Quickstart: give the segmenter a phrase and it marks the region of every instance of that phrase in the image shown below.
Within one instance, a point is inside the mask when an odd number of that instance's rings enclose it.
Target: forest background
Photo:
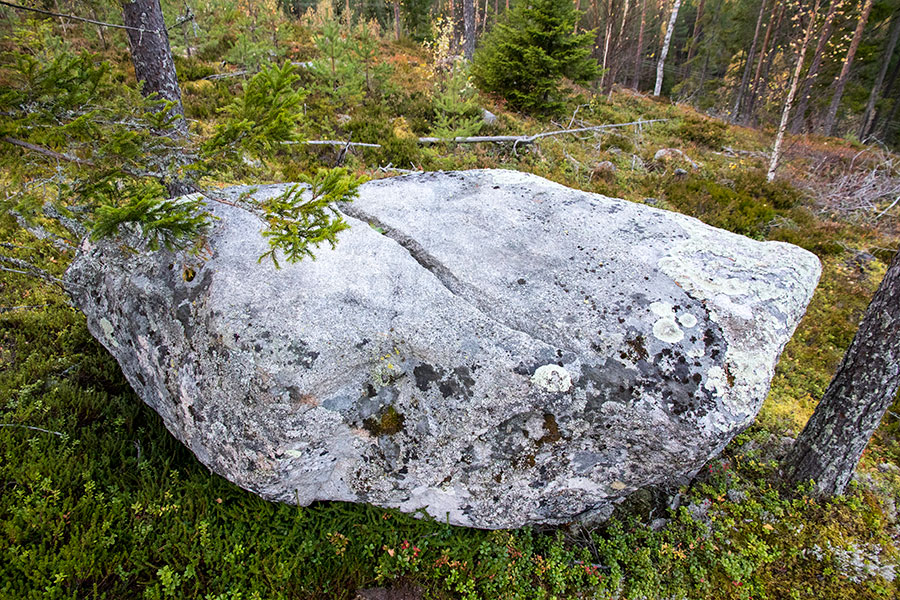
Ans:
[[[122,24],[122,6],[103,2],[57,0],[27,5],[43,14],[0,5],[3,59],[0,72],[0,156],[4,193],[0,237],[4,258],[0,294],[0,596],[12,598],[352,598],[381,585],[397,597],[476,598],[596,597],[785,598],[897,597],[900,406],[888,411],[847,494],[824,502],[781,483],[777,464],[815,408],[896,248],[900,230],[897,136],[900,5],[872,0],[834,2],[579,0],[570,34],[583,36],[596,67],[589,77],[555,75],[545,103],[527,104],[500,88],[486,92],[478,67],[487,37],[517,2],[350,1],[317,3],[262,1],[162,2],[194,153],[227,146],[230,159],[192,174],[205,187],[296,180],[322,167],[343,166],[355,175],[376,178],[417,170],[499,167],[530,171],[569,186],[682,212],[746,236],[793,242],[818,254],[824,276],[806,317],[783,355],[770,394],[757,421],[683,489],[638,494],[603,527],[489,532],[466,530],[371,507],[326,503],[300,508],[266,503],[206,471],[132,393],[114,361],[93,339],[53,282],[69,261],[79,224],[67,226],[66,199],[93,194],[131,206],[126,193],[160,194],[159,183],[138,188],[131,171],[173,151],[151,135],[167,125],[140,98],[124,30],[97,23]],[[540,138],[531,143],[433,143],[421,138],[531,135],[569,129],[583,131]],[[773,143],[782,127],[786,133],[778,176],[769,182]],[[242,135],[265,124],[266,137]]]

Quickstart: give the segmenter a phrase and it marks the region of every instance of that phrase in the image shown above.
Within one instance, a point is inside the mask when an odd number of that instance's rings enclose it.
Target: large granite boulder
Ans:
[[[616,502],[642,486],[671,483],[694,473],[754,418],[767,392],[776,361],[808,303],[821,271],[814,255],[784,243],[755,241],[704,225],[693,218],[567,188],[533,175],[499,170],[411,175],[366,183],[358,200],[342,209],[351,225],[335,249],[320,247],[316,259],[277,269],[256,259],[268,249],[257,217],[226,205],[210,206],[217,217],[206,258],[167,252],[133,253],[114,242],[84,243],[66,278],[75,302],[85,312],[91,332],[108,348],[141,398],[161,415],[168,429],[215,472],[267,499],[304,504],[317,500],[343,500],[420,511],[465,527],[500,528],[606,517]],[[261,186],[257,198],[279,195],[285,186]],[[225,192],[236,198],[246,187]]]

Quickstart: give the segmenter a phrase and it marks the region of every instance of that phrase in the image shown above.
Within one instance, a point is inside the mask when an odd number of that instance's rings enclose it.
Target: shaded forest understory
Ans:
[[[169,29],[188,127],[199,141],[222,135],[241,106],[250,106],[253,75],[291,61],[289,87],[303,97],[296,105],[296,143],[249,148],[217,173],[198,173],[205,186],[292,181],[320,167],[341,164],[356,175],[378,179],[410,170],[505,168],[527,171],[572,187],[689,214],[715,226],[758,239],[787,241],[814,252],[823,262],[823,277],[806,316],[783,354],[770,393],[756,422],[674,496],[639,492],[604,526],[490,532],[464,529],[367,506],[325,502],[303,508],[267,503],[208,472],[134,395],[118,368],[56,287],[11,267],[0,270],[0,598],[354,598],[357,590],[381,586],[402,589],[413,598],[892,598],[897,596],[900,474],[900,405],[889,411],[865,453],[854,485],[846,495],[824,503],[781,485],[776,465],[816,407],[900,239],[900,157],[892,152],[900,64],[890,43],[897,21],[893,3],[872,5],[832,128],[847,139],[819,136],[865,3],[838,5],[822,51],[821,73],[811,78],[802,120],[789,126],[778,177],[767,182],[771,148],[786,96],[805,5],[701,0],[681,5],[659,99],[649,95],[672,6],[654,2],[581,0],[580,30],[594,29],[598,77],[585,85],[562,81],[558,109],[548,115],[515,111],[501,95],[480,93],[458,52],[464,52],[465,16],[458,5],[424,2],[303,5],[220,0],[197,6],[163,3],[168,22],[184,21]],[[80,161],[100,163],[113,152],[96,139],[114,140],[126,169],[145,155],[96,114],[124,115],[137,87],[123,31],[0,8],[3,58],[0,68],[0,100],[5,112],[18,90],[28,89],[34,106],[73,106],[69,112],[48,110],[59,121],[0,118],[0,135],[59,150],[71,141]],[[70,169],[86,166],[0,142],[3,187],[0,245],[4,255],[60,275],[71,257],[64,234],[36,201],[85,190]],[[651,123],[544,137],[533,143],[421,144],[420,136],[518,135],[644,121]],[[119,24],[115,6],[63,0],[48,9]],[[71,99],[90,82],[116,90],[107,107]],[[474,10],[477,39],[507,7],[487,1]],[[351,141],[380,146],[306,145],[303,140]],[[814,61],[820,36],[811,39],[806,68]],[[873,85],[880,78],[872,112],[866,110]]]

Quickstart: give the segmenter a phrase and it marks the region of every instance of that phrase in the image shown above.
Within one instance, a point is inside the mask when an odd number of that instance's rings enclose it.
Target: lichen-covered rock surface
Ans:
[[[767,392],[777,358],[806,308],[821,271],[816,257],[789,244],[755,241],[713,228],[685,216],[570,189],[529,174],[497,170],[412,175],[366,183],[357,202],[342,208],[351,224],[335,249],[320,247],[316,259],[277,269],[256,259],[268,249],[258,218],[226,205],[211,206],[218,218],[204,259],[169,252],[133,253],[114,242],[84,243],[66,278],[75,302],[86,313],[90,330],[114,355],[139,396],[162,416],[167,427],[215,472],[267,499],[305,504],[318,500],[346,500],[427,513],[455,524],[491,529],[605,517],[619,500],[643,485],[673,483],[694,473],[755,417]],[[285,186],[259,187],[257,198],[279,194]],[[246,187],[224,192],[236,198]]]

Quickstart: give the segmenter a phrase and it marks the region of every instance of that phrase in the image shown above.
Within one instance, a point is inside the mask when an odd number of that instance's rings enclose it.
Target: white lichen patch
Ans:
[[[113,334],[115,330],[114,327],[110,321],[104,317],[99,320],[99,324],[103,332],[105,337],[109,344],[115,348],[119,348],[119,344],[116,340]]]
[[[711,392],[718,396],[722,396],[728,388],[727,375],[724,369],[718,366],[714,366],[709,369],[707,373],[707,378],[704,387]]]
[[[678,321],[683,327],[688,328],[692,328],[696,326],[698,321],[696,317],[689,313],[685,313],[678,316]]]
[[[537,368],[531,379],[532,383],[544,391],[552,393],[567,392],[572,388],[572,381],[571,374],[564,368],[554,364],[548,364]]]
[[[654,336],[664,342],[671,343],[676,343],[681,341],[684,337],[684,333],[679,327],[674,318],[670,317],[666,317],[658,320],[653,327],[653,332]]]
[[[658,301],[650,304],[649,308],[652,313],[662,318],[675,316],[674,308],[671,303]]]

